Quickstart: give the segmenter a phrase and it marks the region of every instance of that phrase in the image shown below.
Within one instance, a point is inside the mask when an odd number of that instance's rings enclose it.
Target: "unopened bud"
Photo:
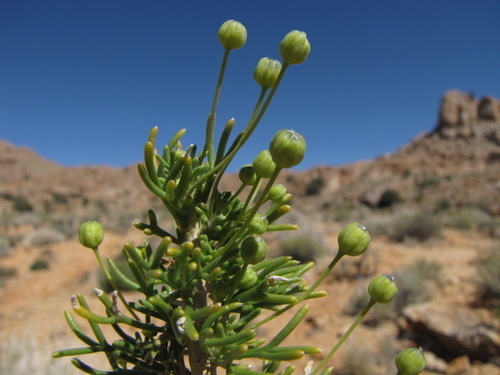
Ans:
[[[282,57],[284,63],[290,65],[295,64],[299,64],[305,61],[309,54],[311,47],[307,37],[306,33],[296,30],[295,30],[288,33],[281,42],[280,47],[280,53]]]
[[[260,235],[266,232],[269,224],[268,220],[266,216],[261,214],[258,214],[254,216],[249,224],[249,228],[251,232],[251,233]]]
[[[344,255],[352,256],[356,256],[360,255],[365,252],[369,245],[371,238],[368,231],[366,227],[359,223],[355,222],[349,224],[339,233],[338,238],[339,252]]]
[[[258,177],[263,178],[267,178],[271,177],[276,168],[276,166],[270,153],[268,150],[262,150],[253,161],[253,167],[255,172]]]
[[[421,348],[406,348],[399,352],[395,358],[395,362],[399,375],[417,375],[421,373],[425,368],[427,364],[425,357]]]
[[[259,236],[247,236],[243,241],[241,245],[241,256],[244,261],[249,264],[255,264],[259,263],[265,259],[268,250],[267,245],[263,239]]]
[[[388,303],[393,300],[397,293],[398,289],[393,277],[388,275],[382,274],[375,278],[368,286],[368,290],[371,300],[377,303],[384,304]]]
[[[270,200],[275,203],[285,203],[283,202],[282,202],[284,198],[287,193],[287,187],[282,184],[274,184],[270,189],[268,195],[269,200]]]
[[[306,143],[304,137],[300,134],[292,130],[283,129],[277,132],[270,143],[269,151],[275,164],[279,167],[284,168],[289,168],[298,165],[303,159],[306,149]]]
[[[79,232],[79,241],[83,246],[88,248],[95,249],[102,243],[104,235],[103,229],[101,225],[96,221],[88,221],[83,223],[80,227]]]
[[[253,287],[257,282],[258,281],[258,277],[256,273],[252,268],[248,267],[247,267],[239,285],[241,288],[246,289]]]
[[[245,27],[239,22],[234,20],[228,20],[222,24],[218,32],[218,36],[221,43],[225,48],[230,50],[242,48],[245,43],[247,38],[247,31]]]
[[[273,88],[275,84],[281,70],[281,63],[277,60],[272,59],[265,57],[260,59],[255,69],[253,74],[254,78],[258,84],[262,86],[264,89],[268,89]]]
[[[239,178],[241,182],[245,185],[249,185],[253,186],[257,179],[257,176],[252,165],[249,164],[242,167],[239,171]]]
[[[230,290],[230,286],[225,282],[219,281],[219,282],[212,284],[210,290],[213,296],[218,300],[222,300],[229,294]]]

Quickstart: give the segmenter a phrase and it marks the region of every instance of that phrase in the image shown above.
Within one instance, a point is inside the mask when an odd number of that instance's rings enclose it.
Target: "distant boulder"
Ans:
[[[33,230],[26,234],[23,240],[23,245],[28,247],[48,245],[63,242],[66,238],[63,233],[53,228],[44,227]]]
[[[490,96],[486,96],[479,102],[478,109],[478,114],[481,119],[495,121],[500,121],[500,102],[495,99],[494,97]]]
[[[486,362],[500,356],[500,334],[490,322],[485,321],[483,317],[467,307],[451,307],[433,302],[427,302],[418,304],[410,305],[404,309],[402,313],[406,321],[405,329],[411,334],[418,336],[420,340],[428,343],[434,342],[438,350],[434,347],[433,351],[451,359],[466,355],[472,360],[478,360]]]
[[[477,114],[475,110],[476,105],[476,101],[472,95],[456,90],[449,90],[442,96],[439,114],[439,124],[444,127],[451,126],[455,126],[477,119]]]
[[[471,93],[465,93],[458,90],[449,90],[442,97],[439,111],[438,122],[435,131],[441,135],[448,138],[462,137],[469,138],[475,136],[475,128],[479,121],[500,121],[500,101],[492,96],[486,96],[480,100],[475,99]]]

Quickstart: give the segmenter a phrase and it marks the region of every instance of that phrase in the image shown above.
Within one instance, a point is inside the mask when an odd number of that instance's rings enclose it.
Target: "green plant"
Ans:
[[[290,256],[295,259],[303,263],[317,260],[320,257],[325,254],[325,249],[324,245],[314,238],[302,235],[295,235],[287,238],[280,242],[280,254]]]
[[[18,195],[13,197],[12,196],[12,201],[14,210],[20,212],[26,212],[33,211],[33,207],[31,203],[24,196]]]
[[[49,269],[49,264],[47,260],[43,259],[37,259],[31,264],[30,269],[32,271],[36,271]]]
[[[494,224],[494,219],[485,211],[478,207],[471,206],[454,210],[450,210],[445,214],[443,214],[443,219],[444,225],[461,230],[484,230],[488,231]]]
[[[16,269],[11,267],[6,267],[2,265],[0,265],[0,287],[3,286],[4,282],[9,278],[14,277],[17,273]]]
[[[500,254],[497,247],[493,247],[482,255],[477,263],[477,268],[475,280],[478,293],[481,303],[488,306],[492,306],[496,308],[500,308]]]
[[[414,240],[419,242],[423,242],[437,235],[440,231],[440,224],[434,215],[426,212],[416,212],[412,213],[396,213],[392,221],[388,234],[391,239],[395,241],[402,242],[406,240]]]
[[[399,292],[395,299],[395,308],[397,313],[405,307],[411,304],[425,301],[431,298],[432,289],[438,284],[441,273],[442,265],[439,263],[433,261],[429,261],[424,258],[418,258],[413,264],[394,272],[394,276],[397,281],[399,288]]]
[[[393,206],[399,203],[403,200],[400,194],[396,190],[390,189],[386,189],[382,194],[377,204],[378,209],[379,208],[388,208]]]
[[[138,166],[139,174],[147,188],[159,198],[174,220],[174,231],[162,228],[155,212],[149,209],[147,221],[133,224],[146,235],[160,238],[156,246],[150,240],[139,246],[126,241],[122,250],[128,266],[134,277],[128,277],[114,260],[101,258],[99,247],[105,235],[99,222],[86,222],[80,227],[79,238],[82,245],[92,250],[106,278],[114,290],[110,297],[100,289],[94,290],[104,309],[103,314],[93,311],[82,294],[72,296],[72,311],[65,311],[65,317],[72,331],[86,345],[82,348],[67,349],[54,352],[53,357],[73,356],[101,352],[107,357],[111,371],[98,370],[75,358],[71,361],[79,369],[90,374],[164,375],[169,374],[188,375],[217,374],[221,368],[228,374],[292,374],[294,366],[280,367],[281,363],[320,353],[319,347],[303,345],[283,346],[283,342],[307,314],[309,306],[301,303],[308,299],[323,297],[325,293],[316,289],[343,256],[360,256],[368,247],[370,239],[367,229],[359,223],[351,223],[342,230],[338,238],[339,252],[310,287],[302,277],[314,264],[302,264],[288,256],[268,257],[268,248],[263,235],[268,232],[295,230],[297,225],[276,222],[290,211],[290,194],[275,182],[281,170],[299,164],[305,153],[305,141],[300,134],[290,130],[279,130],[271,141],[268,150],[263,150],[239,175],[242,184],[236,192],[219,191],[219,183],[233,157],[248,140],[265,113],[286,71],[293,65],[303,62],[309,54],[310,46],[305,33],[294,30],[286,35],[279,46],[283,63],[267,58],[260,59],[254,71],[254,77],[262,89],[246,128],[230,142],[235,120],[231,119],[226,123],[216,148],[214,143],[215,116],[230,51],[242,47],[246,39],[246,30],[241,23],[231,20],[224,23],[219,30],[219,38],[225,49],[211,111],[207,121],[205,143],[201,150],[192,145],[184,149],[180,141],[185,133],[184,129],[177,132],[166,146],[157,151],[155,144],[158,128],[152,129],[144,148],[144,163]],[[369,302],[342,338],[311,371],[311,375],[331,374],[332,368],[327,366],[328,361],[377,302],[386,303],[396,290],[391,279],[384,276],[371,286]],[[264,326],[292,308],[295,312],[279,333],[268,341],[257,337],[257,328]],[[118,286],[120,282],[141,296],[136,301],[128,302]],[[81,328],[73,313],[87,321],[94,337]],[[109,341],[101,325],[110,326],[119,338]],[[262,367],[252,369],[246,360],[260,360]]]
[[[305,195],[316,195],[320,193],[321,191],[325,186],[325,182],[324,177],[321,176],[314,178],[310,181],[306,187],[305,191]]]

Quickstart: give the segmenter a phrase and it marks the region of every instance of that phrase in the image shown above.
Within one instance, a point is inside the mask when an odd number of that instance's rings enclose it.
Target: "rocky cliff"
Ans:
[[[375,208],[383,204],[383,196],[389,192],[398,196],[402,203],[432,211],[441,206],[477,206],[494,215],[500,215],[500,102],[490,95],[476,100],[472,95],[451,89],[442,98],[436,125],[433,131],[418,136],[393,154],[384,155],[371,161],[356,163],[339,167],[320,166],[304,172],[284,172],[282,178],[295,196],[294,203],[301,210],[316,210],[322,207],[360,204]],[[74,213],[94,216],[110,212],[121,216],[139,215],[157,199],[142,186],[134,166],[128,168],[90,167],[66,168],[44,159],[29,150],[0,141],[0,211],[7,214],[22,210],[44,213]],[[236,175],[226,179],[226,188],[237,188],[238,182]]]

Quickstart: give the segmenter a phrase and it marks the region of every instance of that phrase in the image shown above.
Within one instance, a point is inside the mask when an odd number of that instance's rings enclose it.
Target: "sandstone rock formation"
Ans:
[[[417,337],[417,341],[426,341],[427,345],[434,341],[434,352],[450,359],[466,356],[472,360],[488,361],[500,357],[500,333],[491,323],[483,320],[481,316],[469,308],[463,307],[451,308],[435,302],[427,302],[419,304],[410,305],[403,310],[403,315],[406,320],[406,332]]]
[[[438,123],[435,131],[444,136],[449,137],[463,136],[464,137],[473,137],[475,133],[475,127],[479,121],[500,121],[500,101],[492,96],[486,96],[478,101],[471,93],[466,93],[456,90],[449,90],[444,94],[442,98],[439,112]]]

